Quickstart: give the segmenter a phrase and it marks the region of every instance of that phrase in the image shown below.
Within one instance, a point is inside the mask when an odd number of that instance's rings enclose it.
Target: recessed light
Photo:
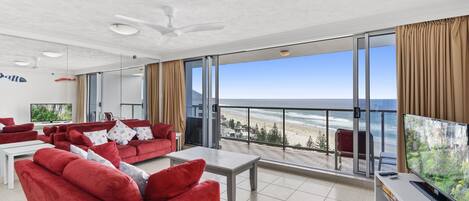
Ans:
[[[42,55],[53,58],[61,57],[63,54],[59,52],[45,51],[41,53],[44,54]]]
[[[124,24],[116,23],[112,24],[109,26],[110,30],[116,33],[123,35],[133,35],[139,32],[140,31],[136,28],[132,26]]]
[[[280,53],[281,56],[286,57],[284,56],[289,56],[290,55],[290,51],[288,50],[281,50]]]
[[[31,63],[26,61],[21,61],[17,60],[19,61],[14,61],[15,64],[19,66],[27,66]]]

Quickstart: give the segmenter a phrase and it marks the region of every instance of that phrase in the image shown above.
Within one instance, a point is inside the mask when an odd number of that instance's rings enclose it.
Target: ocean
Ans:
[[[353,129],[353,112],[333,111],[333,109],[347,109],[351,110],[353,107],[353,103],[352,99],[220,99],[220,106],[261,107],[296,108],[332,109],[329,114],[329,128],[335,130],[340,128],[345,129]],[[325,122],[326,116],[325,111],[301,110],[287,109],[285,116],[286,122],[292,124],[299,124],[319,128],[326,128]],[[397,139],[397,117],[395,112],[384,112],[384,129],[385,151],[394,152],[396,147]],[[381,112],[372,112],[370,121],[371,131],[375,146],[375,153],[381,151],[381,147],[382,119]],[[256,117],[267,121],[282,122],[282,110],[276,109],[251,109],[251,117]],[[397,107],[396,99],[372,99],[370,104],[372,110],[390,110],[395,111]],[[230,110],[230,112],[236,112],[240,114],[246,114],[246,109],[238,108],[222,108],[221,109],[223,116],[223,111]],[[365,114],[362,112],[360,123],[361,130],[365,130]],[[364,101],[360,101],[360,105],[364,105]],[[304,142],[304,139],[299,140]]]

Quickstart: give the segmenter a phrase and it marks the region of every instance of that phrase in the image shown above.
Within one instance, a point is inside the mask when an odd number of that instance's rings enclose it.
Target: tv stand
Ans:
[[[375,176],[375,188],[374,186],[375,201],[386,201],[390,200],[393,201],[393,199],[388,199],[388,197],[393,197],[397,201],[431,201],[436,200],[428,197],[417,188],[410,182],[424,182],[420,178],[413,174],[405,173],[399,173],[398,179],[390,179],[390,177],[382,177],[376,171]]]

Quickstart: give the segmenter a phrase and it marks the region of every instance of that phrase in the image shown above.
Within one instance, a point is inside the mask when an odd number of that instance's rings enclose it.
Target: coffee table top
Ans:
[[[25,146],[9,148],[2,150],[2,152],[8,155],[18,155],[27,154],[31,154],[35,152],[40,149],[45,148],[51,148],[55,147],[54,145],[46,143],[42,144],[40,144]]]
[[[12,143],[0,144],[0,149],[5,149],[15,147],[27,146],[32,145],[40,144],[44,144],[44,142],[40,140],[33,140],[29,141],[25,141],[17,142]]]
[[[231,152],[203,147],[194,147],[192,148],[177,152],[174,152],[167,155],[169,158],[184,161],[199,159],[204,159],[207,166],[211,166],[231,171],[234,171],[246,165],[247,164],[254,163],[260,160],[259,156]]]

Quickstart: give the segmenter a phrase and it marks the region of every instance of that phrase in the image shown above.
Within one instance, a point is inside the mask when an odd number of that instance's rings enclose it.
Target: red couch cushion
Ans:
[[[0,118],[0,123],[6,126],[11,126],[15,125],[14,119],[12,118]]]
[[[164,124],[157,124],[152,127],[152,131],[153,135],[155,138],[166,139],[168,135],[169,135],[172,130],[172,125]]]
[[[119,168],[121,158],[119,154],[119,150],[117,149],[116,142],[109,142],[104,144],[90,147],[90,149],[96,153],[97,154],[108,160],[117,168]]]
[[[58,175],[62,174],[65,167],[70,162],[80,158],[78,155],[66,151],[53,148],[44,148],[39,150],[34,154],[33,158],[34,162],[38,164],[52,172]]]
[[[138,149],[137,150],[138,155],[154,152],[162,150],[166,150],[171,149],[171,141],[166,139],[156,139],[152,140],[133,140],[129,142],[129,145],[134,146]]]
[[[69,163],[65,168],[63,172],[63,178],[71,183],[101,200],[108,201],[127,201],[131,200],[138,201],[142,200],[137,184],[128,176],[117,169],[109,168],[94,161],[90,161],[85,159],[79,159]]]
[[[117,145],[117,148],[119,152],[119,154],[121,158],[125,158],[132,157],[137,155],[137,151],[135,147],[134,146],[126,145]]]
[[[164,201],[177,196],[187,191],[199,182],[201,176],[205,168],[205,161],[201,159],[198,159],[181,164],[161,171],[150,176],[148,180],[147,186],[145,190],[145,201]]]
[[[57,131],[57,126],[53,126],[51,127],[44,127],[43,130],[44,135],[49,136],[53,133],[56,133]]]
[[[90,139],[82,133],[76,130],[71,130],[68,135],[69,139],[70,142],[75,145],[80,145],[91,146],[93,145]]]
[[[3,133],[14,133],[21,132],[32,131],[34,127],[34,124],[32,123],[28,123],[26,124],[17,125],[5,126],[3,129]]]

